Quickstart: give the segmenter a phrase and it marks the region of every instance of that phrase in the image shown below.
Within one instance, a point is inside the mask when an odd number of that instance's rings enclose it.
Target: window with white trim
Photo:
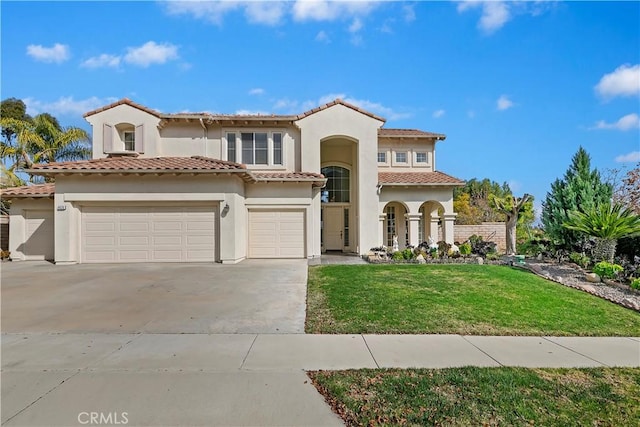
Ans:
[[[227,133],[227,159],[228,161],[237,162],[237,155],[236,134],[234,133]]]
[[[273,165],[283,165],[283,154],[282,133],[273,133]]]
[[[415,159],[416,163],[426,164],[427,162],[427,153],[425,152],[416,152],[415,155],[416,156]]]
[[[407,163],[407,153],[405,152],[396,152],[395,155],[395,162],[398,163]]]
[[[226,140],[226,160],[241,163],[248,165],[273,166],[283,166],[285,154],[284,141],[284,133],[280,132],[246,132],[241,130],[235,131],[231,130],[224,133]]]
[[[124,150],[127,151],[135,151],[135,132],[133,131],[124,131],[123,134],[124,146]]]
[[[377,157],[378,164],[379,163],[387,164],[387,153],[385,152],[378,152]]]

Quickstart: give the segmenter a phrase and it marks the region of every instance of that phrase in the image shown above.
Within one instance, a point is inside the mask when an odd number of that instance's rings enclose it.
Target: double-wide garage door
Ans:
[[[216,243],[215,234],[217,218],[217,206],[129,206],[125,207],[97,206],[83,206],[82,211],[82,262],[88,263],[115,262],[121,263],[132,262],[212,262],[216,260]]]
[[[248,258],[305,258],[305,223],[303,210],[249,210],[248,222],[249,226],[249,249]]]

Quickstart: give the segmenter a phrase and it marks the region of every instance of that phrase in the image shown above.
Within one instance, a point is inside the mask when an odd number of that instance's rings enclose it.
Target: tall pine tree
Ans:
[[[579,232],[567,229],[562,224],[568,220],[569,213],[573,211],[586,212],[594,208],[601,203],[607,203],[611,201],[613,189],[611,185],[602,181],[600,174],[597,169],[591,170],[591,160],[589,155],[581,146],[572,159],[572,163],[562,179],[556,179],[547,195],[542,207],[542,221],[546,233],[556,244],[565,249],[582,251],[581,244],[584,238]]]

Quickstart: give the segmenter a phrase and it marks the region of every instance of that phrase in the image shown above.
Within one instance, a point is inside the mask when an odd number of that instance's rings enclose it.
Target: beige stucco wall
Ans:
[[[246,209],[244,205],[244,182],[238,177],[215,177],[206,175],[186,176],[161,175],[157,176],[95,176],[59,177],[56,182],[55,206],[64,206],[64,210],[55,210],[55,241],[56,263],[73,263],[80,262],[80,241],[81,211],[83,205],[107,204],[118,205],[185,203],[210,204],[228,204],[230,208],[226,216],[220,217],[218,233],[220,237],[219,260],[223,262],[238,262],[246,257],[246,239],[241,238],[246,222]]]
[[[302,145],[301,158],[301,167],[303,171],[320,173],[321,164],[321,141],[338,137],[353,140],[357,145],[357,156],[354,160],[354,166],[357,171],[357,184],[356,200],[352,200],[352,206],[357,206],[358,243],[355,249],[360,253],[366,253],[380,238],[378,234],[378,197],[376,192],[377,174],[377,150],[378,146],[377,131],[383,122],[344,106],[337,104],[297,121],[301,134]],[[314,207],[314,216],[320,218],[320,207],[319,198]],[[314,221],[314,235],[320,236],[320,221]],[[319,238],[314,253],[320,251]]]
[[[13,199],[9,213],[9,247],[10,255],[13,260],[25,260],[26,258],[23,251],[26,238],[26,211],[31,210],[54,210],[54,201],[48,198],[26,199]]]
[[[378,152],[386,152],[387,163],[378,163],[379,172],[430,172],[434,171],[435,157],[434,142],[422,139],[396,139],[380,138]],[[403,152],[407,153],[407,164],[399,164],[395,162],[395,152]],[[427,163],[416,163],[416,153],[423,152],[427,154]]]
[[[315,216],[314,205],[314,195],[318,193],[318,190],[313,188],[310,182],[296,183],[283,183],[272,182],[268,183],[263,183],[247,184],[246,188],[245,201],[244,201],[247,211],[251,209],[300,209],[305,211],[306,237],[306,251],[307,257],[315,257],[320,256],[320,236],[315,236],[314,229],[315,222],[319,222],[321,218]],[[248,244],[248,237],[246,233],[243,237]],[[245,233],[249,223],[245,221]]]
[[[111,124],[114,128],[114,139],[117,139],[115,126],[121,123],[127,123],[134,126],[144,125],[144,135],[145,157],[153,157],[162,155],[158,151],[156,142],[159,138],[158,125],[160,121],[157,117],[136,108],[123,104],[85,118],[92,126],[92,136],[93,158],[103,158],[108,155],[104,152],[103,137],[103,124]],[[124,144],[116,142],[113,147],[117,150],[124,150]]]

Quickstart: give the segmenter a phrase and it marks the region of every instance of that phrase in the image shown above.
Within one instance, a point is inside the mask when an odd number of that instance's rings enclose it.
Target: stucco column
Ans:
[[[438,240],[438,224],[440,220],[440,217],[436,216],[431,216],[430,223],[430,232],[429,234],[434,243],[439,241]]]
[[[378,241],[382,246],[386,246],[386,214],[384,213],[379,215],[379,216]]]
[[[453,244],[454,242],[454,222],[457,214],[447,214],[443,215],[443,239],[446,243]]]
[[[422,214],[406,214],[405,216],[408,221],[409,225],[409,245],[416,246],[422,242],[418,242],[419,231],[419,224]]]

